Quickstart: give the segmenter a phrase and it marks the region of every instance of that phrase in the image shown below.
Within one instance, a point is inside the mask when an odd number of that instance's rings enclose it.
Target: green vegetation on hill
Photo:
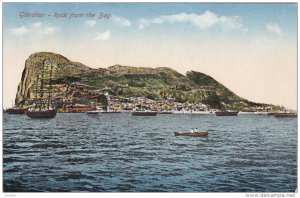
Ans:
[[[57,100],[56,104],[64,105],[66,103],[74,105],[79,104],[91,104],[95,101],[102,101],[96,98],[106,92],[114,96],[119,96],[123,98],[136,97],[141,97],[143,96],[156,101],[161,101],[172,97],[176,102],[185,103],[202,103],[210,106],[210,108],[240,110],[244,110],[248,107],[261,105],[266,106],[266,104],[258,104],[239,97],[213,78],[200,72],[190,71],[185,76],[170,68],[164,67],[153,68],[124,66],[117,65],[106,68],[92,69],[80,63],[72,62],[61,55],[48,52],[33,53],[26,61],[24,69],[15,99],[17,105],[26,105],[33,94],[33,89],[36,77],[42,69],[44,61],[49,61],[56,66],[52,82],[53,90],[53,97]],[[74,82],[84,87],[80,90],[74,93]]]

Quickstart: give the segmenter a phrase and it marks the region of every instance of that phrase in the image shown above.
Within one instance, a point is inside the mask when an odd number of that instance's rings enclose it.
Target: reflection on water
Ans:
[[[129,113],[89,115],[83,114],[57,114],[56,119],[31,119],[23,115],[12,115],[4,114],[3,135],[3,164],[4,192],[26,191],[77,192],[158,192],[162,191],[175,192],[280,192],[295,191],[297,179],[297,119],[277,118],[270,116],[248,115],[240,115],[236,117],[217,117],[213,115],[160,115],[153,117],[132,117]],[[174,136],[175,131],[185,131],[196,127],[201,130],[210,132],[208,137],[194,137]]]

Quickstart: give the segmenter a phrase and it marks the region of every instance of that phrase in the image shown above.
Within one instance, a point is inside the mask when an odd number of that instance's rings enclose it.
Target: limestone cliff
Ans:
[[[30,101],[32,97],[36,95],[34,87],[37,86],[37,77],[43,69],[46,61],[56,66],[53,72],[53,79],[51,80],[53,97],[58,107],[68,104],[76,105],[77,104],[82,104],[86,105],[101,102],[101,96],[106,92],[111,95],[123,98],[144,96],[155,101],[161,101],[167,98],[174,98],[176,102],[184,103],[186,102],[207,104],[213,108],[220,108],[224,107],[234,109],[242,109],[247,106],[264,105],[251,102],[238,96],[211,77],[202,73],[194,71],[187,72],[185,76],[170,68],[162,67],[155,68],[145,67],[137,67],[116,65],[106,68],[92,69],[80,63],[73,62],[58,54],[47,52],[41,52],[30,55],[26,62],[18,88],[15,100],[15,104],[30,106]]]

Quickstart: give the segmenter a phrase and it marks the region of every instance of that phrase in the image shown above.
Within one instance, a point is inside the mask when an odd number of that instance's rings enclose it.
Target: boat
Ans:
[[[90,115],[96,115],[100,112],[96,111],[87,111],[86,113]]]
[[[225,112],[218,111],[220,112],[215,112],[215,115],[218,116],[237,116],[238,112],[234,111],[223,111]]]
[[[30,109],[24,113],[26,114],[26,115],[31,118],[54,118],[56,116],[57,110],[53,109],[40,110],[36,109]]]
[[[158,112],[158,114],[174,114],[174,112],[170,111],[162,111]]]
[[[273,113],[274,117],[281,118],[296,118],[297,116],[297,114],[293,113],[274,113],[274,115]]]
[[[52,87],[51,83],[53,76],[52,78],[53,67],[52,63],[48,62],[49,61],[44,60],[43,64],[43,68],[39,74],[37,75],[37,79],[34,86],[35,90],[35,97],[31,100],[33,103],[33,107],[29,109],[25,112],[28,117],[33,118],[55,118],[55,117],[57,113],[57,109],[53,108],[52,101]]]
[[[6,112],[9,114],[26,114],[24,113],[28,110],[26,109],[24,109],[20,108],[22,109],[14,108],[10,108],[5,111]]]
[[[253,115],[256,113],[253,111],[241,111],[237,114],[242,115]]]
[[[208,136],[208,132],[174,132],[175,136],[184,136],[199,137],[206,137]]]
[[[25,114],[25,112],[29,109],[27,108],[21,108],[21,106],[17,105],[12,105],[12,107],[7,109],[3,111],[4,113],[13,114]]]
[[[121,113],[121,111],[102,111],[104,112],[100,112],[103,113]]]
[[[153,111],[148,110],[144,111],[134,111],[132,112],[132,116],[156,116],[158,112],[157,111]]]

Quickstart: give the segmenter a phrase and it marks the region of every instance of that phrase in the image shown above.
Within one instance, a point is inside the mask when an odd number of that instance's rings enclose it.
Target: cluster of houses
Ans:
[[[76,82],[70,86],[73,88],[71,92],[69,97],[71,101],[75,100],[76,94],[81,93],[80,95],[88,95],[91,100],[90,108],[96,108],[96,106],[100,105],[98,100],[99,98],[99,94],[106,98],[107,104],[97,107],[99,109],[111,111],[121,111],[144,110],[169,111],[178,112],[191,112],[195,113],[200,112],[208,112],[212,113],[216,111],[220,111],[220,109],[213,109],[208,105],[201,103],[188,103],[190,102],[181,103],[176,101],[175,98],[167,98],[163,100],[157,101],[148,98],[143,96],[139,97],[127,97],[121,96],[117,94],[111,95],[106,90],[110,88],[105,88],[101,90],[91,90],[86,88],[91,86]],[[222,106],[227,110],[236,110],[240,109],[241,111],[250,112],[271,112],[273,107],[264,105],[259,106],[253,105],[251,106],[247,103],[243,101],[240,101],[233,105],[226,104],[222,102]],[[72,108],[86,108],[86,105],[81,105],[78,103],[74,103],[76,104],[72,104]],[[130,87],[127,84],[117,86],[117,92],[122,89]],[[65,98],[65,102],[67,101]]]
[[[175,102],[175,98],[168,98],[161,101],[157,101],[149,99],[145,97],[132,97],[124,98],[120,96],[113,96],[106,94],[108,102],[107,109],[110,110],[122,111],[143,110],[147,110],[166,111],[189,112],[210,112],[221,111],[218,109],[213,109],[208,105],[200,103],[187,103],[189,102],[183,103]],[[250,112],[269,112],[273,110],[271,106],[256,107],[245,106],[244,110]]]

